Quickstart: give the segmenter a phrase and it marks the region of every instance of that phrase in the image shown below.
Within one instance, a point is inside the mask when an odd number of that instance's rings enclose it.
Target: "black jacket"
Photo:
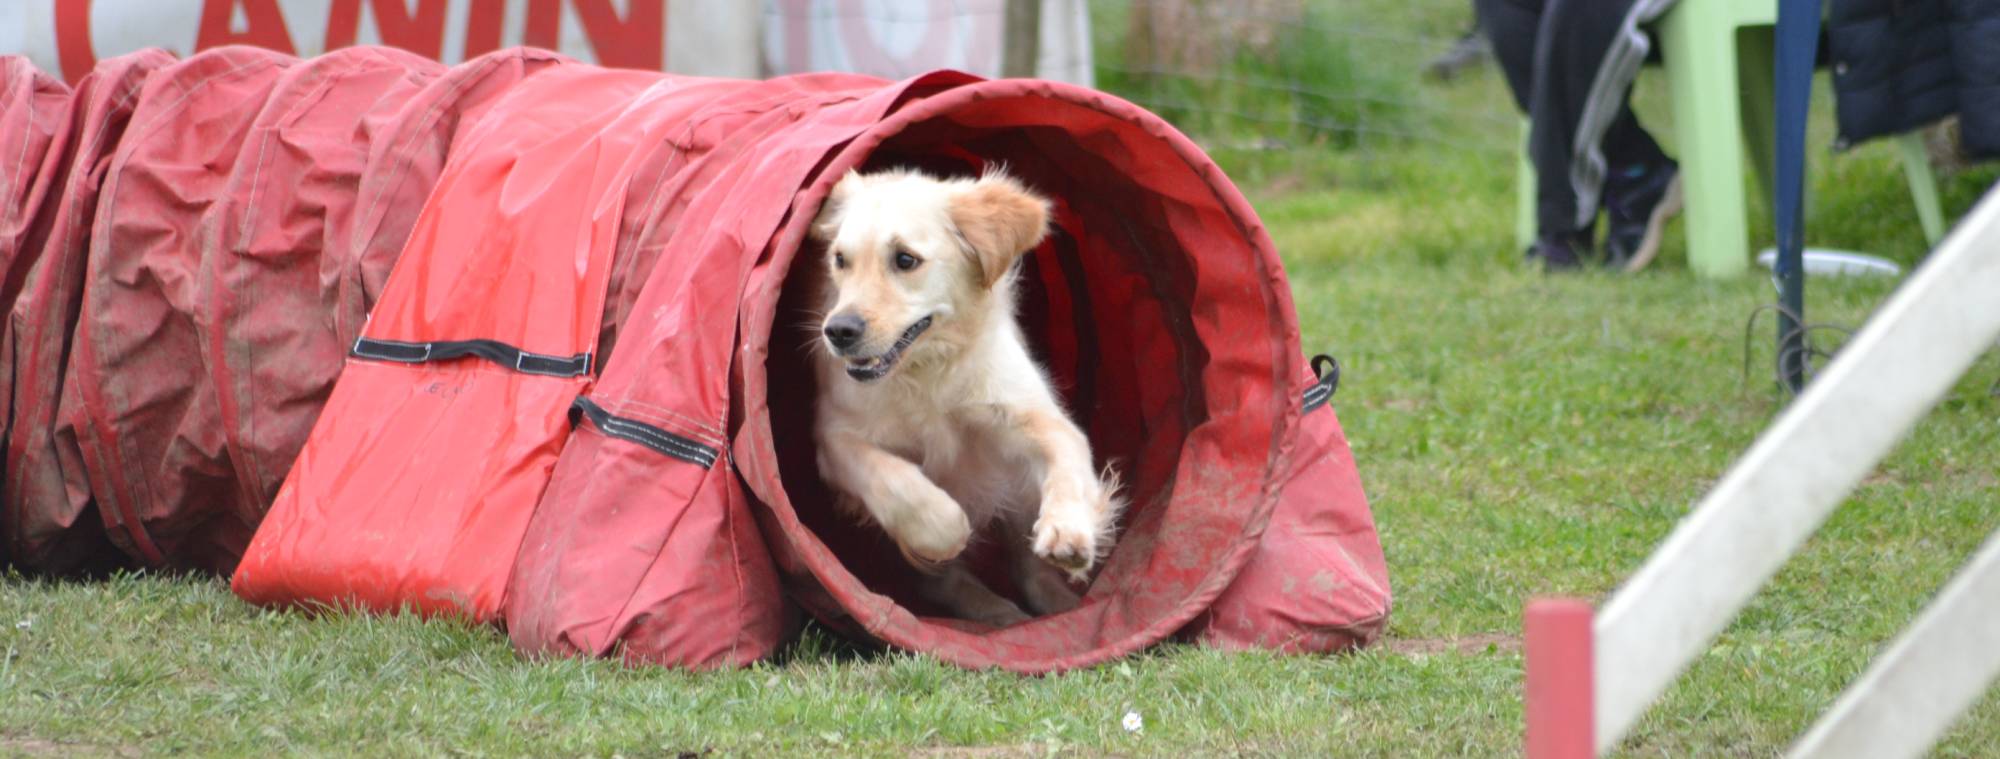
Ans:
[[[1918,128],[1955,113],[1960,117],[1961,145],[1974,158],[2000,158],[2000,0],[1830,0],[1826,25],[1826,53],[1832,67],[1840,141],[1844,145]]]

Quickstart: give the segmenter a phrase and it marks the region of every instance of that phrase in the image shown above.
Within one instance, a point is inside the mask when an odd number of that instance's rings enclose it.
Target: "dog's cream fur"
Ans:
[[[978,532],[996,524],[1024,601],[1038,615],[1074,608],[1080,601],[1057,567],[1080,581],[1108,548],[1121,503],[1115,478],[1095,468],[1088,440],[1062,410],[1042,369],[1031,358],[1014,316],[1015,261],[1046,236],[1050,204],[1001,172],[975,179],[939,180],[914,171],[848,174],[836,185],[814,224],[814,236],[826,247],[827,282],[822,327],[843,320],[862,329],[844,350],[824,331],[815,352],[819,383],[815,432],[820,474],[843,497],[844,504],[886,531],[923,575],[924,596],[965,618],[1003,627],[1029,618],[1018,606],[984,586],[957,558]]]

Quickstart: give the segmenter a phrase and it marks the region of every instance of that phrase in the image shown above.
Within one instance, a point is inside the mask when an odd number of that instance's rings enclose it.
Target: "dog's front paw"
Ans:
[[[899,518],[883,526],[913,562],[940,563],[953,559],[965,550],[971,535],[971,527],[965,510],[940,490],[934,497],[914,499],[906,508],[899,510]]]
[[[1089,518],[1087,509],[1046,509],[1034,526],[1033,550],[1038,557],[1065,571],[1075,578],[1082,579],[1096,563],[1099,551],[1099,527]]]

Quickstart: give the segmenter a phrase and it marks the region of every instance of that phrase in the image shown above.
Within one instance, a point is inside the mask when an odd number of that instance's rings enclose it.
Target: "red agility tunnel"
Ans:
[[[816,208],[833,180],[849,167],[927,166],[939,172],[971,173],[994,161],[1057,201],[1056,233],[1025,261],[1024,312],[1030,338],[1100,456],[1122,464],[1132,502],[1112,553],[1078,609],[997,631],[929,616],[899,581],[911,577],[895,549],[872,528],[855,528],[826,509],[810,448],[812,381],[799,335],[784,326],[801,323],[809,294],[787,286],[794,267],[820,265],[802,242],[809,215],[795,215],[751,280],[744,309],[740,387],[746,415],[735,441],[736,457],[799,599],[816,617],[963,665],[1040,672],[1085,666],[1132,652],[1179,632],[1216,644],[1324,651],[1372,640],[1387,612],[1388,594],[1380,548],[1351,459],[1326,394],[1300,352],[1295,312],[1279,258],[1248,203],[1196,146],[1159,118],[1105,93],[1050,82],[1003,80],[967,83],[905,106],[848,143],[797,200],[800,209]]]
[[[11,562],[28,569],[54,572],[119,565],[231,572],[299,452],[438,175],[460,123],[475,120],[495,95],[558,57],[537,51],[498,53],[451,69],[390,48],[352,48],[304,61],[254,48],[230,47],[179,60],[153,49],[101,62],[41,124],[59,124],[39,165],[7,163],[6,187],[46,187],[7,207],[29,234],[0,240],[7,272],[4,376],[12,380],[0,507],[0,544]],[[9,94],[0,104],[5,141],[27,136],[11,126],[43,101]],[[10,87],[58,88],[20,58],[7,58]]]
[[[744,82],[600,69],[541,54],[502,52],[448,69],[383,50],[350,50],[303,62],[232,48],[179,61],[105,61],[106,81],[144,80],[123,143],[99,177],[125,215],[107,216],[92,183],[68,182],[97,202],[69,328],[28,312],[17,287],[6,340],[51,346],[54,381],[14,371],[4,534],[12,562],[47,569],[95,549],[132,563],[232,572],[236,592],[257,603],[450,613],[502,624],[523,653],[602,656],[693,667],[741,665],[775,651],[802,609],[834,627],[966,666],[1040,673],[1090,665],[1170,639],[1313,653],[1363,645],[1379,635],[1390,607],[1386,568],[1358,476],[1331,404],[1336,372],[1307,364],[1281,263],[1250,206],[1197,146],[1155,116],[1102,92],[1035,80],[987,81],[948,71],[896,83],[833,73]],[[914,599],[908,569],[880,532],[836,517],[812,463],[813,397],[804,267],[822,265],[805,231],[834,181],[847,170],[916,166],[941,174],[972,174],[996,162],[1056,202],[1055,233],[1021,263],[1024,330],[1098,453],[1124,472],[1132,505],[1080,608],[999,630],[944,617]],[[57,262],[39,216],[93,210],[49,193],[3,235],[10,273]],[[54,105],[10,94],[51,87],[10,64],[0,136],[33,152],[72,137],[11,133]],[[53,181],[16,167],[8,202]]]

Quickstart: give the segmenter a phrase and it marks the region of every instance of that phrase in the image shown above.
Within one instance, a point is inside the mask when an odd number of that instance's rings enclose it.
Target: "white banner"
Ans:
[[[779,74],[821,70],[849,71],[899,79],[940,68],[953,68],[991,78],[1001,76],[1006,0],[764,0],[763,49],[766,73]],[[1037,77],[1090,86],[1094,83],[1086,0],[1042,0]]]
[[[181,56],[219,45],[249,44],[305,57],[355,44],[386,44],[451,64],[501,48],[523,45],[554,49],[579,59],[606,65],[716,76],[755,77],[761,74],[757,7],[750,1],[584,0],[0,0],[0,54],[23,54],[45,70],[73,82],[98,60],[156,46]]]
[[[71,82],[90,70],[97,60],[156,46],[181,56],[219,45],[249,44],[306,57],[355,44],[387,44],[451,64],[504,47],[524,45],[554,49],[579,59],[604,65],[745,78],[821,70],[851,71],[896,79],[939,68],[954,68],[989,77],[999,77],[1006,0],[676,0],[0,0],[0,54],[22,54],[47,71]],[[1090,86],[1093,82],[1086,0],[1043,0],[1038,76]]]

